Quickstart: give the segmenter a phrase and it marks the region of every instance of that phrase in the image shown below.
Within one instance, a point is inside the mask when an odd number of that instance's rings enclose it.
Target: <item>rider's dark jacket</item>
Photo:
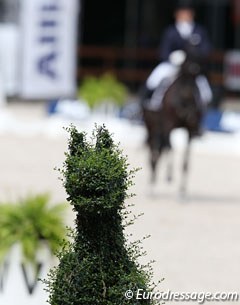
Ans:
[[[194,26],[193,31],[189,38],[187,39],[182,38],[175,25],[171,25],[165,30],[160,46],[160,56],[161,60],[166,61],[168,60],[169,56],[173,51],[180,50],[187,50],[189,45],[194,46],[199,54],[204,57],[208,56],[211,49],[211,44],[206,31],[201,25],[195,23]]]

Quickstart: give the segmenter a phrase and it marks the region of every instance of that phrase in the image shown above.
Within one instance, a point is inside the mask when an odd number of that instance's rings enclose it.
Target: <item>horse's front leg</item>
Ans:
[[[171,148],[170,147],[167,151],[167,174],[166,176],[167,182],[171,183],[173,180],[173,153]]]
[[[190,155],[191,141],[191,137],[189,134],[187,144],[184,154],[182,169],[182,175],[180,189],[180,193],[181,197],[184,197],[186,194],[186,187],[188,178],[189,170],[189,163]]]
[[[165,147],[167,158],[167,166],[166,177],[168,183],[172,182],[173,178],[173,153],[170,141],[170,132],[169,132],[166,138],[166,144],[165,142],[166,149]]]
[[[160,156],[160,151],[156,148],[152,148],[151,151],[151,161],[150,159],[151,167],[151,183],[155,183],[156,182],[157,172],[157,163]]]

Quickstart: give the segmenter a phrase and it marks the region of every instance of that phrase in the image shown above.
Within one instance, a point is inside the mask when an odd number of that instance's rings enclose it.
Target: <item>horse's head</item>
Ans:
[[[187,76],[194,77],[195,77],[201,74],[204,74],[204,63],[203,58],[196,47],[192,46],[188,46],[185,50],[177,50],[171,53],[169,57],[169,61],[175,66],[180,67],[180,71],[179,74],[183,74]]]
[[[200,122],[202,113],[199,88],[198,88],[196,80],[197,77],[202,74],[202,68],[200,63],[191,57],[187,57],[181,68],[180,75],[178,80],[176,89],[178,93],[176,95],[175,104],[177,116],[178,118],[187,129],[193,133],[197,132]]]
[[[181,66],[180,73],[181,74],[187,75],[194,78],[202,74],[204,74],[204,68],[203,70],[204,65],[203,64],[203,60],[201,56],[196,52],[190,52],[190,51],[186,53],[186,57],[184,61]]]
[[[179,124],[185,127],[190,130],[197,130],[201,117],[201,110],[200,93],[197,84],[196,78],[204,73],[204,69],[203,58],[195,48],[189,48],[184,54],[184,58],[182,55],[182,62],[179,69],[179,74],[176,80],[169,90],[166,100],[170,100],[169,105],[173,107],[176,117],[179,121]]]

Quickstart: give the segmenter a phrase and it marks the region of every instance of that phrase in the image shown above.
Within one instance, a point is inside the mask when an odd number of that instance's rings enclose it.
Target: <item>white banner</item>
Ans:
[[[22,46],[21,55],[21,67],[20,71],[21,81],[20,94],[23,98],[42,99],[74,97],[76,90],[76,73],[77,31],[77,24],[79,9],[79,0],[22,0],[22,10],[21,21],[22,31],[21,42]]]

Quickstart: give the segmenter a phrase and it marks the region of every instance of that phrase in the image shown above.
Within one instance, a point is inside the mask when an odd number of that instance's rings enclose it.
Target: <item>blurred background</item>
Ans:
[[[174,150],[174,180],[172,184],[165,182],[166,162],[165,156],[159,165],[157,182],[153,187],[150,182],[149,154],[145,144],[146,134],[139,103],[139,92],[152,70],[160,61],[159,49],[162,36],[166,27],[174,21],[173,13],[176,2],[168,0],[123,0],[119,1],[67,0],[0,0],[0,206],[17,202],[26,196],[47,193],[51,194],[50,205],[66,201],[66,195],[54,167],[61,167],[64,160],[64,153],[67,149],[67,134],[63,128],[73,123],[80,129],[91,133],[95,123],[104,123],[129,158],[130,166],[143,168],[137,173],[133,190],[137,196],[130,200],[135,204],[134,213],[145,213],[130,229],[136,239],[150,233],[151,237],[143,244],[148,254],[143,261],[154,260],[154,279],[166,278],[159,290],[186,291],[239,291],[240,257],[240,105],[240,0],[194,0],[196,20],[206,27],[213,46],[208,62],[208,78],[214,94],[205,119],[203,137],[194,140],[192,147],[190,175],[187,188],[187,195],[184,201],[179,199],[180,168],[187,135],[180,129],[172,132],[171,139]],[[37,283],[31,295],[26,288],[26,280],[21,286],[14,276],[7,277],[6,266],[1,263],[0,274],[0,303],[4,305],[46,304],[42,290]],[[62,220],[69,225],[73,225],[74,215],[68,206]],[[18,298],[10,292],[12,285],[18,286]],[[13,270],[20,270],[15,263]],[[20,272],[18,279],[24,278]]]

